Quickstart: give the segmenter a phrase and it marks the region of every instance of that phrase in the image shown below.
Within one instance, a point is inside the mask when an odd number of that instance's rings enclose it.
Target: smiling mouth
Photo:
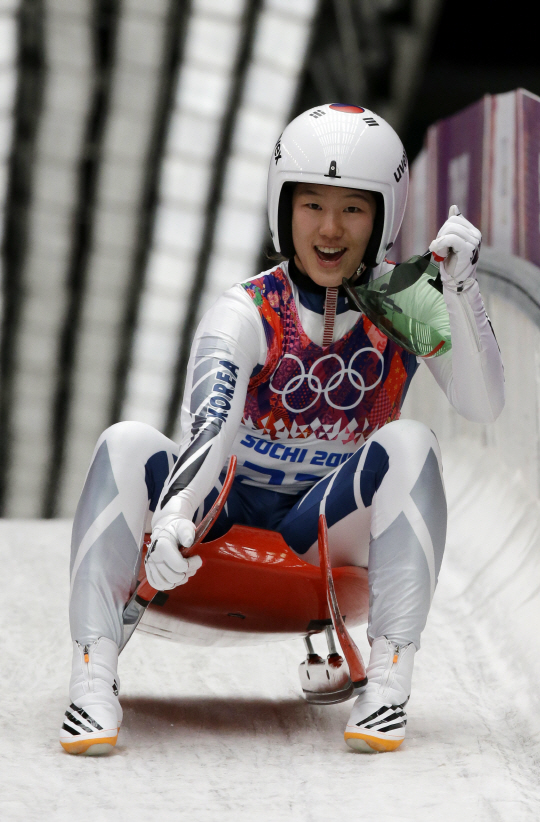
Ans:
[[[344,254],[347,248],[343,247],[325,247],[315,246],[315,250],[317,255],[319,259],[325,262],[337,262]]]

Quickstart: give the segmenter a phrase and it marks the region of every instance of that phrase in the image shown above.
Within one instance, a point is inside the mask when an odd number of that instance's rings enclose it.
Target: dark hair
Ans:
[[[292,203],[294,189],[297,183],[293,182],[287,182],[282,186],[278,210],[278,233],[281,252],[279,261],[294,257],[295,253],[292,232]],[[384,223],[384,197],[380,192],[369,192],[374,196],[376,208],[372,233],[365,252],[363,260],[367,268],[375,267],[377,252],[380,245]],[[269,259],[275,259],[272,255]]]
[[[291,257],[287,257],[281,253],[275,251],[271,252],[266,250],[264,252],[264,258],[272,262],[273,263],[278,264],[286,261],[293,258]]]
[[[292,234],[292,204],[293,194],[296,184],[293,182],[286,182],[282,187],[280,197],[278,211],[278,233],[280,248],[283,255],[287,258],[291,258],[295,256],[295,251]]]

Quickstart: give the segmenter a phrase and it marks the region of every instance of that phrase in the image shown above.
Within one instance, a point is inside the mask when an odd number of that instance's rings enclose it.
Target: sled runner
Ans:
[[[193,546],[183,551],[185,556],[200,554],[204,565],[188,583],[166,592],[156,592],[146,580],[142,562],[138,586],[124,612],[124,646],[137,626],[141,631],[185,643],[207,645],[253,644],[288,638],[292,635],[304,636],[308,653],[299,670],[304,695],[308,701],[319,703],[343,701],[365,684],[366,676],[362,658],[345,625],[352,627],[366,622],[368,614],[368,581],[366,568],[350,567],[330,568],[325,515],[319,518],[319,542],[320,568],[306,563],[291,550],[279,533],[236,524],[222,537],[205,543],[201,542],[219,515],[233,481],[236,460],[233,456],[223,488],[214,506],[197,529]],[[310,636],[323,631],[327,634],[329,653],[326,661],[314,652]],[[333,638],[332,625],[336,631],[345,659],[337,652]]]

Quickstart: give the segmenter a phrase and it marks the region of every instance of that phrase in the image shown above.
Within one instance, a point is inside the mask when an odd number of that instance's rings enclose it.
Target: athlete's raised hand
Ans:
[[[440,268],[441,278],[444,285],[454,290],[461,291],[467,279],[475,279],[475,271],[478,260],[481,241],[481,232],[461,215],[457,206],[453,204],[449,211],[449,217],[438,233],[437,238],[428,246],[435,260],[441,263]]]
[[[186,582],[202,565],[201,557],[197,555],[189,558],[182,557],[181,547],[188,548],[192,545],[195,537],[195,526],[191,521],[184,518],[174,518],[169,516],[161,519],[153,528],[151,546],[145,558],[145,564],[147,580],[156,590],[169,590]]]

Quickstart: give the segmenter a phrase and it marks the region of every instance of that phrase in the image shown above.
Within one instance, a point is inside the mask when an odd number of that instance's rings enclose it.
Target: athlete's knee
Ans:
[[[407,419],[391,422],[371,436],[370,441],[376,441],[388,451],[396,451],[407,454],[427,453],[432,448],[439,458],[440,451],[438,442],[434,432],[421,422],[414,420]]]
[[[156,431],[153,427],[145,423],[134,421],[123,421],[114,424],[103,431],[97,443],[96,449],[106,440],[109,449],[121,449],[133,447],[134,443],[139,443],[149,436],[155,435]]]

